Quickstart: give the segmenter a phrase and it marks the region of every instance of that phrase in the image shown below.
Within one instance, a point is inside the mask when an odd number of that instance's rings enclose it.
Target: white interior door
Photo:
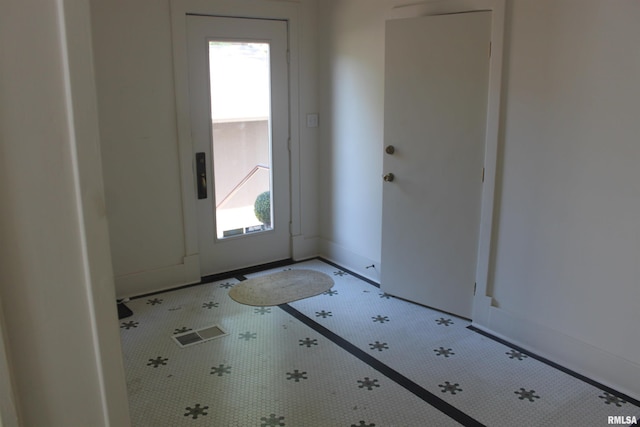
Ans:
[[[384,153],[384,172],[393,174],[395,179],[383,183],[383,212],[381,286],[386,293],[465,317],[471,317],[477,259],[485,137],[489,58],[491,12],[470,13],[432,16],[388,21],[386,27],[384,144],[395,146],[395,153]]]
[[[287,26],[286,21],[202,16],[187,16],[190,111],[196,185],[201,276],[237,269],[290,257],[290,222],[288,93]]]

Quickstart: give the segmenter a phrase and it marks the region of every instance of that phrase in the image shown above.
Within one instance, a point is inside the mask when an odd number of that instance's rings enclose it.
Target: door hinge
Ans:
[[[482,173],[482,181],[484,184],[485,178],[485,169],[483,166]]]
[[[289,137],[287,141],[287,148],[290,153],[291,151],[291,138]]]
[[[290,64],[290,50],[287,50],[286,53],[287,64]]]
[[[475,284],[474,282],[474,287],[473,294],[475,297],[476,293],[477,281]]]
[[[492,52],[492,43],[490,40],[489,44],[488,57],[491,58]]]

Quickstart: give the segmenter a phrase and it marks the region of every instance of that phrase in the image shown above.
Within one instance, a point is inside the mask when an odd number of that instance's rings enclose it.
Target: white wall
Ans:
[[[199,273],[184,267],[187,257],[196,254],[197,249],[191,253],[185,245],[185,230],[194,226],[195,217],[185,217],[183,210],[184,195],[182,190],[174,83],[170,4],[169,0],[149,0],[127,1],[120,0],[110,2],[92,1],[92,20],[105,186],[113,260],[118,294],[122,296],[143,293],[199,280]],[[293,199],[300,207],[300,214],[294,218],[294,258],[317,254],[315,239],[318,233],[317,218],[317,129],[307,129],[303,123],[307,112],[317,112],[316,74],[316,31],[315,0],[306,0],[299,3],[298,41],[298,61],[290,66],[297,67],[300,77],[298,91],[301,124],[297,124],[296,149],[293,153]],[[233,2],[218,0],[208,4],[221,6],[222,10],[245,9],[251,0]],[[265,0],[260,3],[277,5],[283,2]]]
[[[604,2],[598,0],[582,1],[513,1],[509,13],[505,116],[500,207],[498,220],[492,296],[498,308],[531,327],[568,337],[578,346],[593,347],[619,359],[616,364],[640,371],[640,290],[640,224],[638,214],[640,210],[640,156],[638,103],[640,99],[640,52],[636,46],[640,36],[640,4],[634,1]],[[618,372],[616,383],[624,380],[627,390],[640,396],[639,374]],[[515,334],[504,322],[496,322],[488,327]],[[609,381],[617,374],[604,372],[604,367],[595,374]],[[568,363],[578,369],[585,369],[584,361],[568,359]],[[543,352],[560,358],[551,347]],[[527,344],[527,336],[517,338]]]
[[[640,168],[638,101],[640,97],[640,52],[636,47],[640,36],[640,3],[631,0],[618,2],[555,0],[535,1],[515,0],[508,2],[501,152],[502,171],[499,180],[493,276],[487,293],[495,299],[490,318],[474,319],[481,326],[591,377],[640,397],[640,309],[640,228],[638,224]],[[323,122],[321,144],[322,188],[321,192],[323,252],[361,273],[364,260],[380,260],[384,34],[384,21],[395,1],[331,0],[320,2],[320,87]]]
[[[99,153],[95,91],[92,71],[88,1],[82,0],[46,0],[27,2],[2,0],[0,20],[0,196],[2,211],[0,218],[0,289],[8,363],[11,371],[20,426],[128,426],[126,393],[115,304],[113,277],[110,262]]]
[[[133,274],[180,265],[186,255],[184,238],[180,174],[178,156],[170,19],[168,0],[146,0],[142,1],[91,1],[92,24],[96,77],[99,106],[99,119],[106,199],[114,271],[117,278]],[[127,294],[120,284],[117,294]]]
[[[364,268],[374,263],[379,268],[381,245],[382,169],[383,138],[384,20],[391,7],[391,2],[382,0],[328,0],[320,2],[319,25],[320,46],[321,142],[321,217],[322,251],[324,255],[360,273],[379,281],[377,270]]]

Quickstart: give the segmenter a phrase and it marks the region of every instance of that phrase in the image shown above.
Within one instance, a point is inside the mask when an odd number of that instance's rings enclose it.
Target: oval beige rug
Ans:
[[[236,301],[243,304],[255,306],[273,306],[282,304],[317,295],[330,289],[335,284],[331,277],[318,271],[302,269],[298,270],[294,269],[248,279],[234,286],[229,292],[229,296]]]

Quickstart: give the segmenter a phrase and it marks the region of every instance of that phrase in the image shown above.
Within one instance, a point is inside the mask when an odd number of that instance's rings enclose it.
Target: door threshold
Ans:
[[[280,260],[243,268],[221,273],[219,273],[202,277],[200,284],[208,283],[216,281],[244,275],[275,268],[290,265],[295,263],[291,257],[286,259]]]

